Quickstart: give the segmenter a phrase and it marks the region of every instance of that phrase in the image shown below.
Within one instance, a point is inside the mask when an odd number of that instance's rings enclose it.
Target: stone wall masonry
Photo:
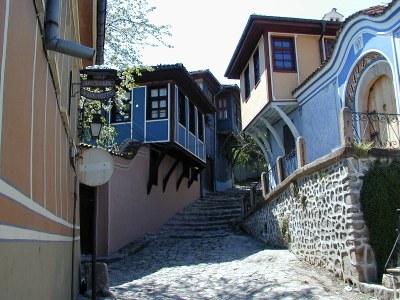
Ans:
[[[369,235],[360,206],[360,192],[364,175],[372,165],[375,158],[338,157],[327,164],[322,164],[322,169],[315,168],[310,172],[298,173],[287,181],[285,187],[268,199],[256,210],[245,217],[243,224],[245,230],[258,239],[273,247],[288,247],[300,259],[329,270],[349,284],[355,284],[361,282],[370,282],[376,280],[376,266],[374,253],[369,243]]]

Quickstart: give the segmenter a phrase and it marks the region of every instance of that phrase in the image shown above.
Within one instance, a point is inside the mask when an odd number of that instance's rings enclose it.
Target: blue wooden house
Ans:
[[[205,169],[202,173],[202,188],[203,192],[218,191],[222,191],[233,186],[231,175],[232,171],[232,150],[238,143],[237,138],[241,128],[240,111],[240,91],[238,85],[222,85],[208,69],[191,72],[192,76],[214,106],[216,110],[206,115],[206,128],[205,132],[206,146],[206,165]]]
[[[176,161],[165,176],[163,185],[164,190],[171,175],[178,164],[182,161],[184,168],[176,187],[177,191],[184,176],[189,179],[189,185],[198,179],[199,174],[206,164],[205,121],[205,116],[215,111],[212,103],[182,64],[160,65],[154,67],[152,71],[143,70],[141,75],[134,79],[139,86],[128,92],[123,114],[115,106],[109,115],[109,123],[116,128],[118,134],[116,142],[120,143],[126,140],[131,140],[151,146],[150,172],[148,184],[148,194],[153,185],[157,185],[158,169],[161,162],[166,155],[172,156]]]

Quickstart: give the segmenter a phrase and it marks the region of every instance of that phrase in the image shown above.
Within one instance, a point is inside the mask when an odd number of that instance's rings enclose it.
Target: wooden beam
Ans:
[[[171,167],[163,180],[163,193],[164,193],[168,182],[170,178],[170,177],[175,169],[179,163],[179,160],[176,159],[174,163]]]
[[[159,167],[162,161],[165,156],[165,152],[160,152],[153,149],[151,149],[150,152],[149,174],[147,189],[147,195],[148,193],[149,195],[153,185],[158,185],[158,173]]]
[[[183,163],[183,169],[181,174],[179,178],[178,179],[176,186],[176,191],[178,191],[180,185],[184,177],[189,178],[189,166],[185,163]]]
[[[196,169],[194,168],[191,169],[192,171],[191,177],[188,182],[188,188],[190,188],[190,187],[195,180],[197,181],[198,180],[198,176],[203,169],[203,167],[197,167]]]

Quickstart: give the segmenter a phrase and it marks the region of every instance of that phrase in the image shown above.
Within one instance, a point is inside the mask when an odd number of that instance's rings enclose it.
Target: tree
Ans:
[[[233,165],[238,164],[242,164],[260,162],[265,163],[265,159],[263,154],[261,150],[254,140],[248,136],[244,136],[246,137],[241,141],[241,146],[233,149]]]
[[[166,36],[171,36],[169,25],[158,25],[152,24],[148,18],[148,14],[155,10],[157,7],[149,7],[146,0],[108,0],[105,34],[105,64],[116,66],[120,69],[142,65],[141,56],[141,52],[145,46],[151,46],[156,47],[161,45],[171,48],[172,46],[166,43],[163,39]]]
[[[148,18],[147,15],[157,8],[148,6],[147,0],[108,0],[107,7],[107,14],[105,28],[105,37],[104,54],[105,66],[93,66],[90,68],[108,68],[111,66],[118,69],[118,76],[120,80],[116,95],[111,99],[104,103],[96,100],[92,100],[82,97],[80,102],[81,118],[80,138],[81,142],[93,143],[90,134],[90,123],[94,114],[104,111],[109,112],[114,104],[122,113],[123,101],[126,97],[126,93],[135,87],[134,77],[139,76],[142,69],[151,69],[142,65],[141,56],[141,52],[145,46],[152,46],[156,47],[162,45],[168,47],[173,47],[163,41],[163,36],[171,36],[169,25],[156,25],[151,23]],[[105,118],[103,117],[103,126],[100,137],[96,142],[99,146],[107,148],[111,147],[118,150],[118,146],[113,142],[117,134],[114,127],[108,126]]]

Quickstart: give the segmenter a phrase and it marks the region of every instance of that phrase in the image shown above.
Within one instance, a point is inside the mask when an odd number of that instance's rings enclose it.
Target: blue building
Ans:
[[[205,169],[202,173],[202,192],[221,191],[232,188],[233,184],[232,179],[232,149],[237,146],[240,139],[239,133],[241,129],[240,108],[240,91],[238,85],[227,85],[221,84],[209,70],[198,70],[190,73],[216,109],[216,111],[206,115],[206,129],[205,133],[206,143],[206,165]]]
[[[372,142],[374,147],[399,148],[399,93],[400,3],[396,0],[389,4],[371,7],[354,14],[342,22],[337,18],[325,20],[309,20],[305,19],[251,15],[229,64],[225,76],[231,79],[240,79],[241,95],[241,107],[244,132],[253,138],[263,152],[266,160],[269,164],[269,190],[295,170],[333,152],[338,148],[357,142]]]
[[[144,70],[134,79],[138,86],[132,90],[126,100],[124,113],[121,113],[115,106],[111,111],[109,118],[110,125],[114,126],[118,134],[115,142],[120,143],[126,140],[130,140],[146,144],[151,147],[150,172],[148,187],[148,194],[153,185],[157,183],[158,167],[164,156],[168,155],[176,159],[176,164],[171,169],[171,173],[179,162],[183,162],[184,170],[180,183],[183,177],[190,177],[189,184],[198,179],[198,175],[205,168],[206,161],[205,119],[207,114],[212,114],[215,110],[212,104],[182,64],[173,65],[158,65],[150,71]]]

